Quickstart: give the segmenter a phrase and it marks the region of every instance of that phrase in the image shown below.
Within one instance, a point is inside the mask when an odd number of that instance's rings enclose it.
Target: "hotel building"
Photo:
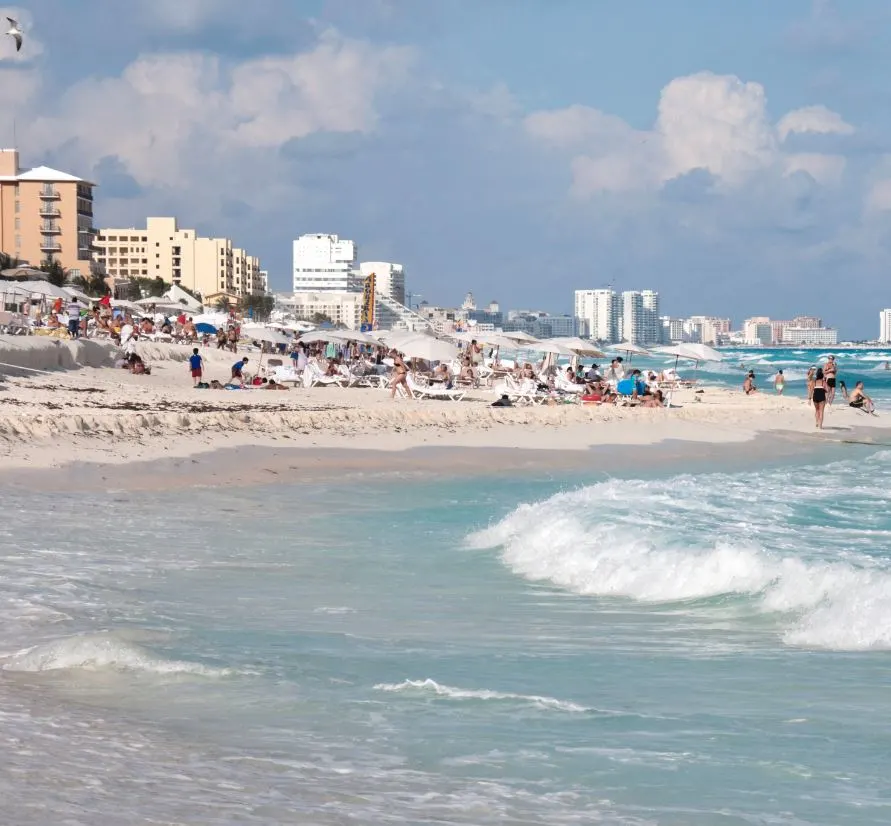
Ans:
[[[879,343],[891,343],[891,308],[880,310],[880,324]]]
[[[16,149],[0,149],[0,250],[36,267],[45,261],[58,261],[73,276],[89,276],[95,230],[93,226],[93,183],[63,172],[43,166],[25,170],[19,169],[19,155]]]
[[[201,295],[206,304],[223,297],[233,302],[247,295],[264,295],[267,290],[266,280],[257,257],[249,255],[245,250],[234,247],[231,239],[199,237],[194,229],[180,229],[174,217],[149,217],[145,229],[127,228],[102,228],[95,241],[95,260],[116,282],[139,278],[160,278],[167,283],[178,285]]]
[[[341,239],[336,235],[326,234],[305,234],[293,241],[293,293],[306,292],[310,293],[329,292],[361,292],[362,287],[356,272],[357,256],[357,246],[353,241]]]

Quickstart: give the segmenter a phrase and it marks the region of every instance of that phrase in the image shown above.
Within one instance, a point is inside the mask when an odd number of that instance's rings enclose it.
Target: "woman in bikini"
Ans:
[[[812,393],[812,400],[815,412],[815,424],[817,429],[823,429],[823,420],[827,396],[827,385],[824,376],[824,372],[822,368],[818,368],[816,371]]]
[[[392,381],[391,382],[391,399],[394,399],[399,386],[403,386],[408,397],[412,399],[412,394],[407,382],[408,369],[401,355],[397,353],[393,356],[394,365]]]

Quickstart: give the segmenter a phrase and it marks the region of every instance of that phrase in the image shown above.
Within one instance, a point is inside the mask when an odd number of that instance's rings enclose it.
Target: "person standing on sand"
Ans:
[[[827,382],[824,376],[824,372],[821,367],[816,370],[812,393],[812,400],[815,412],[815,424],[817,429],[823,429],[823,420],[827,397]]]
[[[834,355],[830,355],[823,370],[827,394],[826,402],[831,406],[833,404],[835,396],[838,367]]]
[[[193,348],[193,352],[189,359],[191,375],[193,379],[193,386],[197,386],[201,381],[203,373],[203,361],[198,348]]]
[[[774,381],[776,391],[778,395],[783,395],[784,388],[785,384],[784,374],[782,369],[780,369],[775,376]]]
[[[806,378],[807,390],[807,398],[808,404],[812,404],[814,385],[816,368],[812,365],[808,370]]]

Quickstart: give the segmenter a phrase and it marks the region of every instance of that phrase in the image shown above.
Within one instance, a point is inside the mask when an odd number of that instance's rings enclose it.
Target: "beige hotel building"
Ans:
[[[175,217],[148,217],[145,229],[127,228],[104,228],[99,230],[95,243],[94,259],[114,281],[127,281],[132,278],[160,278],[169,284],[176,284],[201,295],[204,302],[208,304],[223,298],[233,301],[247,295],[262,295],[267,292],[266,273],[260,269],[259,259],[232,245],[231,239],[199,237],[193,229],[179,229]]]
[[[93,184],[69,174],[43,166],[25,170],[19,169],[19,155],[16,149],[0,149],[0,251],[35,266],[47,261],[58,261],[73,276],[89,277],[95,231],[93,227]]]

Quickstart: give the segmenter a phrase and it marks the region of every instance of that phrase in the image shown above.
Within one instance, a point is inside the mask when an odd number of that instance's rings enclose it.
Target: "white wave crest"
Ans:
[[[146,672],[164,675],[189,674],[204,676],[222,676],[230,673],[228,669],[219,669],[192,662],[164,659],[144,648],[116,638],[108,634],[94,634],[63,638],[24,649],[11,655],[1,664],[4,670],[22,672],[41,672],[74,669],[89,670],[111,669]]]
[[[820,559],[768,552],[755,541],[746,539],[747,527],[729,490],[727,506],[722,509],[710,489],[717,481],[702,477],[650,483],[614,481],[555,496],[540,503],[521,506],[499,522],[468,537],[470,547],[480,549],[499,548],[504,565],[530,581],[548,582],[579,595],[628,598],[645,603],[673,603],[736,595],[749,600],[757,612],[777,615],[782,639],[788,645],[839,650],[891,649],[891,570],[886,561],[853,556]],[[754,491],[736,493],[751,502]],[[764,518],[771,521],[777,516],[769,510]]]
[[[463,689],[440,684],[430,678],[422,680],[408,680],[398,683],[382,683],[374,686],[374,690],[390,692],[411,692],[424,693],[455,700],[481,700],[510,701],[531,704],[540,708],[575,713],[581,713],[593,710],[575,703],[545,696],[529,695],[483,689]]]

